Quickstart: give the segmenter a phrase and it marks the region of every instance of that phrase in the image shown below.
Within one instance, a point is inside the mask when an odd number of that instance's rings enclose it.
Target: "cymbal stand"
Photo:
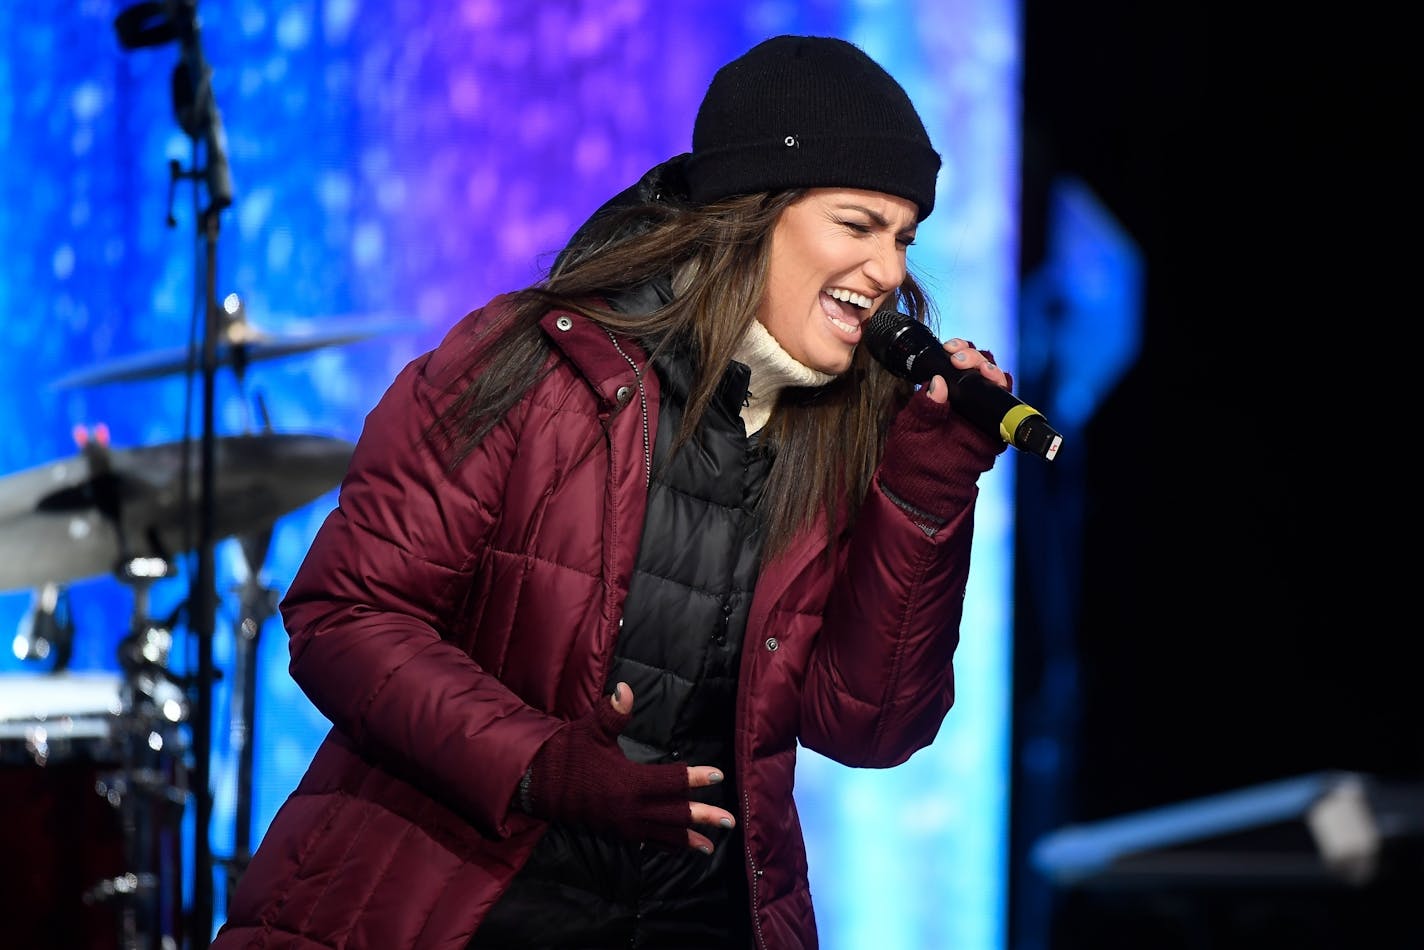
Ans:
[[[134,558],[123,562],[117,574],[135,592],[130,633],[119,643],[118,658],[122,674],[113,736],[118,754],[117,771],[101,775],[95,788],[119,813],[127,871],[97,883],[84,894],[85,903],[117,902],[120,950],[147,950],[180,945],[182,925],[182,819],[188,800],[185,746],[178,725],[188,717],[188,706],[183,697],[184,679],[169,672],[168,663],[173,638],[171,628],[148,617],[149,591],[153,583],[173,573],[171,563],[162,558]]]
[[[230,902],[238,879],[251,859],[252,784],[255,749],[253,739],[256,709],[258,647],[261,631],[266,621],[276,614],[278,601],[275,589],[262,585],[259,572],[265,560],[272,532],[268,530],[254,535],[242,535],[239,540],[247,566],[247,576],[237,590],[240,612],[235,625],[234,673],[231,697],[230,743],[238,755],[237,787],[232,855],[225,862],[227,888],[225,897]]]

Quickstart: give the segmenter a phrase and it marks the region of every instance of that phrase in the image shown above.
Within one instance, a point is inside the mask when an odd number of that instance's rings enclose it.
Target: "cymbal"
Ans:
[[[308,331],[282,334],[261,331],[240,320],[228,323],[216,345],[217,365],[234,367],[240,376],[248,364],[330,347],[352,344],[381,335],[411,331],[413,321],[360,319],[346,321],[329,327],[321,333]],[[188,372],[191,352],[185,346],[126,356],[63,376],[50,384],[51,389],[59,390],[121,382],[139,381]],[[193,358],[195,372],[201,354]]]
[[[49,583],[65,583],[114,571],[121,557],[120,536],[126,541],[126,557],[175,557],[196,541],[199,501],[201,442],[195,438],[189,446],[190,496],[184,506],[181,489],[183,442],[104,451],[97,459],[89,451],[0,478],[0,591],[33,588]],[[214,447],[213,540],[264,530],[285,514],[312,501],[341,482],[354,447],[351,442],[319,435],[270,433],[217,438]]]

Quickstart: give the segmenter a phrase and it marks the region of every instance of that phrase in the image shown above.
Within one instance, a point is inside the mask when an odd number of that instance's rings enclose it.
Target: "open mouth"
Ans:
[[[872,299],[860,293],[842,288],[831,287],[823,291],[821,295],[822,308],[830,323],[847,338],[847,342],[853,345],[859,341],[862,319],[873,303]]]

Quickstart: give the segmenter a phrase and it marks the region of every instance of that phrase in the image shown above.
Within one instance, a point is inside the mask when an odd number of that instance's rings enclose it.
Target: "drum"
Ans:
[[[24,674],[0,674],[0,920],[4,921],[3,945],[14,950],[58,947],[103,950],[119,947],[119,918],[113,905],[85,899],[96,883],[111,879],[128,871],[120,811],[100,792],[100,785],[120,766],[116,724],[120,721],[121,682],[116,675],[96,673]]]
[[[0,674],[0,764],[47,766],[51,761],[68,762],[76,760],[116,764],[117,758],[114,748],[114,723],[122,710],[120,678],[116,674],[66,672],[55,674]]]

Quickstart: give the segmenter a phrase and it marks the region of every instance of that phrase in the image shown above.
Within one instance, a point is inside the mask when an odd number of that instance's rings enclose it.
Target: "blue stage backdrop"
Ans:
[[[286,336],[354,331],[356,339],[220,372],[216,389],[216,433],[224,441],[263,430],[356,440],[365,415],[402,365],[433,344],[455,320],[496,293],[533,281],[588,213],[657,162],[689,148],[694,109],[716,67],[764,37],[785,32],[838,35],[863,45],[909,88],[944,159],[937,206],[910,257],[942,311],[941,334],[970,337],[1015,367],[1020,12],[1013,0],[747,2],[600,0],[418,4],[329,0],[200,2],[201,40],[226,134],[235,202],[220,218],[215,279],[218,297],[237,296],[254,328]],[[190,167],[193,145],[176,120],[169,86],[177,45],[123,50],[112,23],[126,4],[88,0],[57,5],[0,5],[0,371],[0,559],[23,566],[32,556],[29,470],[78,461],[75,428],[106,426],[114,450],[176,444],[199,424],[200,395],[176,369],[144,380],[102,381],[127,359],[158,366],[194,339],[206,272],[197,221],[207,193],[184,177],[170,190],[170,160]],[[854,771],[803,751],[798,787],[823,944],[829,948],[1001,948],[1005,943],[1013,459],[1011,452],[983,482],[972,580],[958,661],[958,702],[935,744],[895,771]],[[0,589],[0,631],[26,633],[34,586],[57,582],[74,629],[70,670],[116,675],[118,644],[139,619],[175,617],[172,667],[191,673],[198,654],[182,609],[195,563],[185,555],[143,604],[131,587],[91,565],[64,563]],[[286,635],[275,617],[259,628],[252,838],[259,839],[328,726],[286,675]],[[211,842],[216,858],[231,853],[237,788],[230,689],[242,610],[235,591],[249,576],[238,541],[227,535],[216,546],[220,607],[215,622]],[[255,580],[279,597],[336,497],[336,478],[314,500],[280,512]],[[39,692],[54,658],[25,660],[3,650],[0,689]],[[297,480],[303,463],[283,459],[254,473],[258,486]],[[214,924],[222,922],[226,887],[218,875]]]

